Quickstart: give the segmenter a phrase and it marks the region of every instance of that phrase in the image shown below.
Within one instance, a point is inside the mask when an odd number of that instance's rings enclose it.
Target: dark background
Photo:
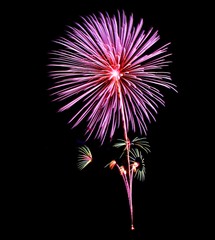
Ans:
[[[77,239],[154,239],[158,238],[165,239],[193,238],[200,235],[205,236],[208,232],[205,227],[209,225],[206,220],[208,195],[206,194],[208,183],[203,176],[208,169],[208,160],[204,143],[209,141],[202,136],[205,131],[205,109],[202,101],[203,81],[206,85],[205,73],[201,72],[203,58],[199,57],[202,51],[203,40],[202,29],[202,14],[208,14],[201,4],[189,5],[180,1],[168,3],[163,1],[159,3],[144,1],[85,1],[66,1],[39,3],[13,5],[13,10],[8,11],[8,19],[13,18],[11,26],[13,30],[11,39],[14,47],[18,52],[13,58],[20,66],[14,81],[14,86],[22,90],[18,92],[19,98],[13,101],[13,118],[10,119],[12,132],[9,136],[9,143],[14,143],[14,148],[9,149],[8,154],[14,160],[9,163],[9,173],[5,181],[11,182],[8,212],[6,221],[10,227],[8,233],[28,239],[36,238]],[[156,122],[152,122],[148,127],[148,140],[151,146],[151,153],[146,156],[146,180],[142,183],[135,181],[133,189],[134,215],[135,231],[131,234],[129,211],[125,189],[119,176],[115,171],[110,171],[102,167],[112,158],[111,145],[108,143],[100,148],[98,142],[91,139],[88,143],[95,155],[95,164],[81,172],[76,169],[77,145],[84,142],[84,124],[72,130],[67,123],[70,116],[70,112],[56,113],[60,104],[51,102],[47,89],[52,81],[48,76],[49,51],[55,47],[52,41],[62,35],[67,25],[71,25],[83,16],[100,11],[115,14],[117,9],[125,10],[127,14],[133,13],[136,21],[143,17],[146,28],[153,27],[159,31],[162,41],[167,42],[172,42],[170,49],[173,54],[170,68],[173,81],[177,86],[178,93],[165,91],[166,107],[160,107]]]

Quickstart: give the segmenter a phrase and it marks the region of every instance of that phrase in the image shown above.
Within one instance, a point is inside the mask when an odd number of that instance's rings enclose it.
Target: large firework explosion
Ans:
[[[143,28],[143,19],[141,19],[137,25],[134,25],[134,19],[132,13],[128,18],[124,11],[118,11],[116,15],[111,16],[107,13],[82,17],[81,23],[76,23],[74,27],[69,27],[64,37],[61,37],[55,41],[59,45],[58,49],[51,51],[50,76],[54,81],[53,85],[50,89],[52,95],[56,101],[62,101],[63,104],[59,111],[65,111],[73,108],[77,110],[69,121],[70,124],[74,127],[81,123],[85,118],[87,121],[86,131],[87,141],[92,135],[99,140],[104,145],[106,138],[112,139],[117,129],[122,128],[124,137],[117,142],[113,147],[123,147],[122,155],[118,158],[125,158],[125,164],[119,166],[116,160],[112,160],[106,166],[112,168],[117,167],[125,185],[128,196],[131,216],[131,229],[134,229],[133,222],[132,190],[133,176],[142,181],[145,177],[145,167],[143,153],[147,153],[151,150],[145,137],[147,132],[147,124],[154,120],[159,106],[165,104],[164,97],[160,91],[160,88],[167,88],[176,91],[176,86],[172,83],[170,74],[168,70],[170,53],[168,51],[169,43],[159,46],[160,35],[152,28],[147,31]],[[79,150],[78,168],[82,169],[92,162],[93,158],[89,148],[86,146],[81,146]],[[144,136],[130,140],[128,136],[129,130]],[[81,106],[78,111],[76,106]]]

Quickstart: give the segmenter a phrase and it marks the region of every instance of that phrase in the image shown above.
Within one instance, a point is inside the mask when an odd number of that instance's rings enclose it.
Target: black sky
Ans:
[[[201,179],[200,166],[202,162],[199,132],[202,116],[198,111],[201,104],[199,93],[201,86],[201,77],[196,72],[200,64],[197,60],[196,48],[194,43],[199,30],[196,26],[201,6],[188,6],[180,1],[168,3],[164,2],[160,3],[145,1],[81,1],[64,1],[28,4],[19,5],[21,21],[13,21],[14,34],[13,39],[17,38],[16,44],[19,52],[22,66],[20,78],[23,94],[20,93],[21,103],[14,103],[14,109],[18,124],[19,135],[14,136],[13,141],[17,143],[16,148],[21,157],[19,162],[15,162],[15,170],[19,168],[18,178],[12,182],[11,219],[16,235],[28,239],[36,238],[77,239],[130,239],[137,240],[142,239],[149,240],[158,238],[165,239],[193,238],[197,230],[204,234],[203,225],[205,220],[202,216],[205,211],[200,199],[204,198],[205,188]],[[136,230],[131,234],[129,229],[130,219],[125,190],[120,178],[114,171],[108,171],[102,167],[110,160],[112,148],[110,143],[99,148],[99,143],[90,139],[89,144],[96,153],[96,163],[81,173],[76,168],[77,143],[84,141],[83,126],[71,130],[67,123],[70,116],[69,112],[57,113],[58,104],[52,103],[47,90],[52,80],[48,78],[47,65],[49,61],[48,53],[54,46],[52,41],[62,35],[67,25],[71,25],[81,17],[93,13],[106,11],[111,14],[123,9],[129,14],[133,13],[136,20],[143,18],[146,27],[153,27],[158,30],[162,40],[166,42],[171,42],[172,60],[171,70],[173,82],[177,85],[178,93],[165,91],[166,107],[160,107],[156,120],[149,125],[148,138],[152,151],[146,158],[146,179],[144,183],[134,182],[134,215]]]

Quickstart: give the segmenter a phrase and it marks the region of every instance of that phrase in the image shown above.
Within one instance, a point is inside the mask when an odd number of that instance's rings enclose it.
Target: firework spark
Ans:
[[[147,123],[154,119],[159,105],[164,105],[164,100],[159,88],[164,87],[170,89],[176,90],[175,86],[171,81],[170,73],[162,69],[168,66],[170,62],[166,59],[172,54],[166,52],[170,43],[160,46],[156,46],[160,38],[158,31],[154,31],[152,28],[145,32],[143,26],[143,22],[142,18],[137,26],[133,25],[134,20],[132,14],[128,19],[124,11],[120,12],[118,10],[118,14],[111,17],[107,14],[92,15],[82,18],[82,23],[78,23],[73,27],[69,27],[66,36],[60,38],[55,42],[60,46],[59,50],[52,51],[50,76],[55,80],[54,85],[51,89],[54,100],[63,101],[63,105],[58,111],[64,111],[74,107],[80,102],[82,106],[71,118],[69,122],[75,127],[80,124],[85,117],[88,121],[86,129],[87,140],[92,134],[103,143],[108,134],[111,139],[117,129],[123,121],[123,126],[125,133],[125,138],[127,141],[127,133],[131,128],[132,131],[146,134],[147,128]]]

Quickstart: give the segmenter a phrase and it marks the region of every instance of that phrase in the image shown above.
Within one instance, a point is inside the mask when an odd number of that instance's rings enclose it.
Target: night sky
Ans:
[[[20,94],[22,104],[14,102],[14,108],[17,125],[12,128],[19,128],[19,134],[12,138],[17,148],[13,151],[21,154],[15,165],[15,171],[19,168],[18,177],[14,179],[11,190],[12,194],[10,219],[13,223],[13,233],[25,239],[41,238],[70,239],[119,239],[126,240],[179,239],[198,237],[197,232],[205,234],[202,228],[205,219],[201,217],[204,210],[201,205],[201,199],[205,190],[201,177],[200,169],[202,162],[199,129],[202,116],[198,113],[200,101],[199,94],[201,77],[195,72],[199,66],[197,61],[196,48],[193,43],[199,32],[196,26],[198,11],[179,2],[159,3],[144,1],[90,1],[83,0],[79,1],[57,1],[56,3],[19,5],[22,10],[16,14],[21,16],[21,21],[13,21],[14,34],[12,39],[18,38],[16,43],[20,52],[22,67],[18,85],[22,86],[23,94]],[[137,23],[142,17],[146,28],[154,27],[160,33],[162,43],[171,42],[172,62],[170,69],[173,81],[177,86],[178,93],[162,89],[165,96],[166,107],[160,106],[155,121],[148,125],[148,134],[147,138],[151,147],[151,153],[145,156],[146,172],[146,180],[142,183],[134,180],[133,190],[134,222],[136,230],[131,234],[128,201],[122,180],[116,171],[111,171],[103,167],[113,158],[112,143],[107,142],[101,146],[97,140],[90,139],[87,143],[95,157],[95,163],[80,172],[76,167],[77,151],[77,146],[84,143],[84,123],[73,130],[67,123],[71,115],[70,111],[60,113],[56,112],[61,103],[52,102],[47,90],[53,82],[48,76],[49,51],[55,47],[52,41],[64,34],[67,25],[73,25],[74,21],[78,21],[80,16],[106,11],[110,14],[115,14],[117,10],[124,10],[128,14],[133,13]],[[198,64],[194,67],[191,62]],[[24,38],[20,39],[21,34]]]

